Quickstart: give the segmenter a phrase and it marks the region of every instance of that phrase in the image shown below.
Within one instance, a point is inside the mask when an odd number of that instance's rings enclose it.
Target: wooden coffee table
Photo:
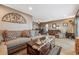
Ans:
[[[30,41],[27,43],[27,54],[32,55],[47,55],[51,49],[51,43],[52,39],[50,39],[44,42],[44,43],[39,44],[35,43],[37,42],[37,39]]]

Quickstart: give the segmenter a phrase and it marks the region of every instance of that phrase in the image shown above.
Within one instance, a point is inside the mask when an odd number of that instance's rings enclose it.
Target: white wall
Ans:
[[[74,28],[75,25],[73,25],[68,21],[71,20],[74,22],[74,18],[71,18],[67,19],[61,20],[49,22],[47,23],[48,25],[48,29],[51,30],[58,30],[54,28],[52,28],[52,24],[57,23],[55,24],[59,26],[59,31],[60,29],[63,33],[67,32],[74,33],[75,29]],[[69,25],[67,26],[63,26],[63,23],[67,23]],[[45,24],[40,25],[42,26],[43,29],[45,26]]]
[[[23,13],[10,8],[0,5],[0,30],[23,30],[27,29],[25,30],[29,29],[28,30],[32,29],[32,16],[27,14],[25,14]],[[26,19],[27,23],[25,24],[12,23],[8,22],[3,22],[2,19],[3,16],[8,13],[13,13],[11,12],[19,13],[21,15]]]
[[[20,24],[8,23],[1,23],[0,25],[0,29],[3,30],[30,30],[32,28],[31,25],[32,24]]]

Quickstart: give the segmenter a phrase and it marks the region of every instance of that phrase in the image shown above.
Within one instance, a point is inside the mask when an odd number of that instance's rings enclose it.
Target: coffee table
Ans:
[[[27,54],[32,55],[47,55],[51,49],[51,43],[52,39],[47,39],[49,40],[44,39],[47,41],[42,42],[44,43],[38,44],[36,43],[38,39],[37,39],[27,42]],[[41,40],[40,38],[39,40]]]

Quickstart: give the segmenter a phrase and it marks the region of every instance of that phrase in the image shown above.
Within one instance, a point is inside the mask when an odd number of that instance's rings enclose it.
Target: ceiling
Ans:
[[[6,4],[6,6],[10,7],[23,12],[26,13],[31,14],[34,18],[35,19],[40,19],[40,21],[44,22],[54,20],[62,19],[72,17],[75,15],[76,15],[77,10],[79,9],[79,5],[77,4]],[[32,7],[32,10],[27,9],[30,7]]]

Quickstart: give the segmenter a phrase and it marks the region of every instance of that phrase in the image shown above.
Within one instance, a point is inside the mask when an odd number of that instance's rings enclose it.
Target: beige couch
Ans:
[[[0,32],[1,35],[0,35],[2,39],[0,40],[4,40],[2,41],[6,42],[8,50],[8,54],[15,54],[20,51],[24,49],[27,50],[26,47],[27,49],[27,44],[25,44],[29,41],[40,38],[45,37],[45,35],[35,36],[36,37],[31,37],[30,32],[30,30],[16,31],[11,31],[5,30]]]
[[[18,51],[26,48],[26,46],[27,48],[26,43],[32,39],[28,38],[30,37],[30,31],[29,30],[27,31],[28,30],[18,31],[12,31],[4,30],[3,32],[2,30],[2,34],[0,31],[1,36],[0,34],[0,39],[5,42],[6,42],[8,50],[8,54],[12,54]]]

